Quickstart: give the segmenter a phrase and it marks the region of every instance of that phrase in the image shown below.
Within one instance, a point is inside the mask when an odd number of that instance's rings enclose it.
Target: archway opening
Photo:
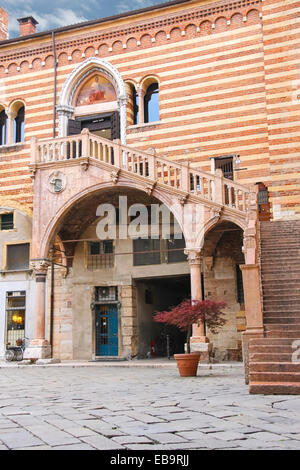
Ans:
[[[244,264],[244,255],[242,251],[243,241],[243,230],[233,222],[223,221],[213,227],[206,235],[203,250],[203,265],[202,269],[203,273],[204,295],[205,299],[220,301],[225,301],[227,305],[226,310],[226,315],[227,323],[218,334],[213,335],[209,330],[206,333],[209,339],[213,344],[213,355],[216,361],[225,360],[242,360],[242,333],[246,328],[246,323],[242,275],[240,265]]]
[[[61,356],[65,354],[74,359],[96,359],[106,357],[145,356],[150,332],[144,328],[145,317],[149,316],[150,330],[153,326],[153,315],[155,310],[171,307],[190,295],[189,286],[189,267],[184,252],[185,240],[172,213],[153,196],[137,189],[121,187],[111,187],[87,195],[71,207],[56,227],[53,237],[59,236],[69,271],[68,276],[55,287],[56,302],[54,316],[54,354]],[[163,346],[165,327],[158,325],[154,339],[158,346],[156,355],[167,355]],[[178,332],[173,331],[171,337],[171,351],[180,352],[183,347],[183,336]],[[156,299],[153,304],[140,301],[145,285],[152,289]],[[65,322],[72,325],[69,332],[61,336],[62,326]],[[69,339],[71,351],[64,351],[66,335]]]

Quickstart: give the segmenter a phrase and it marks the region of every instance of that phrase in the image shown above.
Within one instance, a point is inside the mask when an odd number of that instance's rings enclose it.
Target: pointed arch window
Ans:
[[[0,145],[5,145],[7,144],[8,132],[8,118],[4,109],[0,113]]]
[[[147,123],[152,122],[159,121],[159,86],[157,82],[153,82],[155,83],[150,84],[147,89],[144,98],[144,122]]]
[[[17,115],[14,120],[14,143],[17,143],[24,142],[24,128],[25,110],[23,105],[18,111]]]

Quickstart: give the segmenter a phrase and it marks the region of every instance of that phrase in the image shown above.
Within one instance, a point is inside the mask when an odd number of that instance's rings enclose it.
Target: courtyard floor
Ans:
[[[11,449],[66,449],[147,450],[222,449],[300,449],[300,396],[260,396],[248,394],[248,388],[244,383],[242,367],[232,367],[200,368],[196,378],[180,378],[174,366],[164,367],[129,367],[117,366],[111,367],[98,365],[87,367],[32,366],[0,368],[0,450]]]

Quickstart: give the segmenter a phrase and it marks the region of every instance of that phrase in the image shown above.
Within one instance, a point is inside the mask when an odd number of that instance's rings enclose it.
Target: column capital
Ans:
[[[47,259],[32,259],[30,263],[36,277],[36,282],[44,282],[47,275],[48,268],[51,264],[49,260]]]
[[[203,256],[203,250],[199,248],[196,248],[192,249],[186,248],[184,251],[188,258],[188,261],[189,265],[201,265],[201,263]]]
[[[120,107],[125,106],[127,105],[128,97],[127,95],[120,95],[118,99],[118,103]]]
[[[9,119],[14,120],[17,116],[17,112],[14,111],[9,108],[6,108],[5,111],[6,114]]]
[[[56,108],[57,114],[60,116],[66,116],[69,118],[71,117],[75,110],[76,109],[72,106],[68,105],[57,105]]]

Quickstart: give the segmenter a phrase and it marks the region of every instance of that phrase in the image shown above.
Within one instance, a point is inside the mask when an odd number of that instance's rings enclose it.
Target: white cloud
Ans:
[[[57,8],[50,14],[48,13],[40,14],[34,11],[23,10],[22,12],[18,11],[11,14],[9,19],[10,25],[10,33],[19,33],[19,25],[17,21],[19,17],[33,16],[38,22],[37,31],[43,31],[55,28],[87,21],[86,17],[82,15],[78,15],[77,13],[70,9]]]

